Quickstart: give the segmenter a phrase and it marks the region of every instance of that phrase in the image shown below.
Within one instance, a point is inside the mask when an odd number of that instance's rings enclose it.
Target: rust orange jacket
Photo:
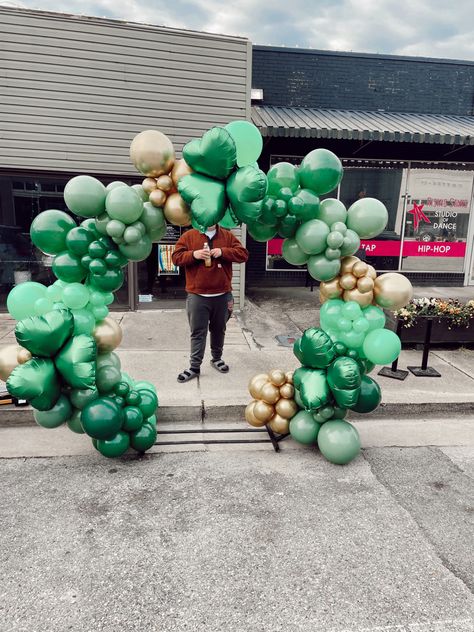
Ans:
[[[204,234],[195,229],[191,229],[182,234],[177,243],[172,257],[173,263],[178,266],[184,266],[186,277],[186,291],[195,294],[214,294],[232,291],[232,262],[241,263],[248,260],[249,253],[232,232],[218,226],[216,234],[211,240]],[[211,259],[212,265],[206,268],[204,261],[195,259],[193,255],[193,251],[202,249],[206,240],[209,244],[210,249],[220,248],[222,252],[221,257]]]

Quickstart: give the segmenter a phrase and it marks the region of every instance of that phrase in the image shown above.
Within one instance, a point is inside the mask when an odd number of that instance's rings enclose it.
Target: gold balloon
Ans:
[[[163,175],[158,178],[157,177],[156,183],[158,188],[165,192],[169,192],[173,187],[173,182],[172,178],[168,175]]]
[[[255,399],[260,399],[260,392],[263,385],[268,383],[268,374],[256,374],[250,381],[248,385],[248,389],[251,395]]]
[[[0,350],[0,379],[6,381],[15,367],[19,365],[18,358],[18,353],[23,348],[15,344],[11,344],[4,347]]]
[[[278,388],[272,384],[268,382],[261,387],[260,392],[260,399],[261,399],[268,404],[275,404],[280,398],[280,393]]]
[[[278,369],[273,369],[275,370],[270,371],[268,375],[270,382],[274,385],[278,387],[283,385],[286,381],[286,377],[284,372],[283,371]]]
[[[360,261],[356,263],[355,263],[352,269],[352,274],[358,278],[362,277],[366,275],[368,271],[368,266],[365,262],[361,261]]]
[[[287,419],[291,419],[298,411],[298,406],[293,399],[288,399],[282,398],[275,404],[275,409],[276,413],[282,417]]]
[[[173,182],[176,187],[180,179],[186,175],[190,175],[193,171],[185,161],[184,158],[176,161],[170,174]]]
[[[156,130],[146,130],[136,135],[132,141],[130,148],[130,158],[137,170],[147,176],[156,178],[161,175],[169,173],[174,165],[175,157],[175,152],[171,140],[161,132]]]
[[[27,362],[32,359],[32,355],[31,352],[24,348],[20,346],[18,349],[17,359],[19,364],[23,364]]]
[[[367,276],[362,276],[364,277],[359,278],[357,284],[357,288],[361,293],[372,292],[374,288],[374,280],[371,278]]]
[[[93,335],[97,344],[97,349],[99,353],[107,353],[112,351],[119,346],[122,340],[123,334],[121,327],[112,317],[107,317],[97,325],[93,331]]]
[[[268,424],[271,429],[274,432],[278,434],[287,434],[289,431],[289,419],[287,419],[278,414],[275,414]]]
[[[357,279],[356,278],[353,274],[348,272],[341,276],[339,282],[341,286],[344,290],[351,290],[355,288],[357,283]]]
[[[377,278],[377,273],[374,267],[370,265],[368,265],[368,269],[367,276],[374,280]]]
[[[345,256],[341,261],[341,267],[340,274],[343,275],[347,273],[352,271],[353,266],[358,262],[360,262],[359,258],[355,256]]]
[[[178,226],[188,226],[191,222],[191,216],[189,208],[179,193],[175,193],[168,196],[164,208],[164,213],[167,220],[171,223]]]
[[[286,378],[286,382],[289,384],[293,384],[293,379],[294,371],[288,371],[285,376]]]
[[[245,410],[245,417],[247,422],[251,425],[255,427],[261,427],[265,425],[265,423],[255,417],[254,412],[254,407],[257,402],[253,399],[247,406]]]
[[[280,396],[286,399],[292,399],[294,395],[294,388],[292,384],[286,383],[280,387]]]
[[[339,278],[338,277],[328,282],[320,282],[320,291],[323,295],[329,299],[333,299],[338,298],[342,295],[342,289],[339,283]]]
[[[142,185],[143,189],[148,195],[157,188],[157,183],[156,179],[148,177],[142,181]]]
[[[321,292],[320,291],[320,295],[319,302],[320,300],[320,305],[324,304],[326,301],[330,300],[328,296]]]
[[[156,207],[163,207],[167,199],[167,196],[165,192],[160,189],[154,189],[149,195],[149,201]]]
[[[373,300],[373,292],[361,293],[357,288],[353,288],[355,289],[344,291],[344,301],[354,301],[358,303],[361,307],[365,307],[371,304]]]
[[[409,303],[413,295],[413,288],[411,283],[404,275],[397,273],[386,273],[377,277],[375,281],[374,294],[376,304],[383,308],[394,310],[400,309]]]
[[[264,423],[266,423],[274,416],[275,412],[275,408],[272,406],[261,400],[255,402],[253,409],[253,414],[255,418]]]

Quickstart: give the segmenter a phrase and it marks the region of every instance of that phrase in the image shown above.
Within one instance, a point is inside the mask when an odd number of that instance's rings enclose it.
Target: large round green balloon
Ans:
[[[107,439],[102,439],[97,441],[96,449],[104,456],[110,458],[114,458],[119,457],[125,453],[130,446],[130,435],[126,432],[120,431],[114,437]]]
[[[52,266],[53,272],[58,279],[68,283],[79,282],[83,280],[87,273],[86,269],[82,266],[80,258],[68,251],[64,251],[56,256],[53,261]]]
[[[63,289],[62,296],[62,300],[67,307],[71,309],[81,309],[88,305],[90,293],[87,287],[80,283],[70,283]]]
[[[234,141],[236,149],[237,166],[242,167],[253,164],[259,158],[263,145],[263,140],[260,131],[255,125],[248,121],[244,120],[236,120],[226,125],[225,128],[229,133]]]
[[[325,458],[331,462],[337,464],[347,464],[358,456],[361,447],[359,434],[355,427],[349,423],[341,419],[334,419],[326,422],[321,428],[318,435],[318,447]]]
[[[343,242],[340,248],[342,257],[347,256],[355,254],[359,250],[360,246],[360,239],[358,235],[354,230],[348,229],[344,235]]]
[[[109,218],[119,220],[126,224],[131,224],[139,219],[143,211],[143,203],[136,191],[130,187],[126,186],[123,186],[114,188],[108,192],[106,200],[106,208]]]
[[[388,212],[384,204],[379,200],[372,198],[363,198],[358,200],[348,209],[347,226],[358,234],[361,239],[370,239],[380,234],[386,227],[388,220]]]
[[[98,369],[96,375],[96,384],[98,389],[100,393],[109,393],[113,391],[115,386],[121,381],[121,373],[119,369],[111,365],[105,365]]]
[[[144,190],[142,185],[140,184],[134,184],[136,185],[132,185],[132,189],[134,189],[142,201],[145,202],[148,200],[149,196]]]
[[[154,205],[149,202],[145,202],[143,205],[143,212],[139,220],[146,226],[147,231],[151,231],[160,228],[166,224],[166,222],[163,210],[154,206]]]
[[[64,200],[69,209],[78,216],[90,218],[97,216],[103,213],[105,209],[106,190],[103,184],[95,178],[87,175],[82,175],[72,178],[66,185],[64,191]]]
[[[399,336],[393,331],[386,329],[375,329],[367,334],[363,343],[363,350],[367,359],[375,364],[390,364],[399,356],[401,349],[401,342]]]
[[[157,433],[155,428],[151,424],[144,423],[140,429],[135,432],[131,433],[130,440],[131,438],[131,446],[136,450],[140,452],[144,452],[149,449],[153,446],[156,440]]]
[[[300,411],[290,420],[289,430],[292,437],[296,441],[305,445],[314,445],[317,441],[318,434],[322,425],[315,421],[311,413],[307,411]]]
[[[347,210],[342,202],[334,198],[327,198],[321,202],[318,213],[316,217],[330,226],[337,222],[346,222],[347,214]]]
[[[289,263],[293,265],[303,265],[308,261],[309,257],[300,247],[294,238],[288,238],[283,241],[282,248],[282,254],[284,259]]]
[[[293,192],[297,191],[299,184],[298,174],[295,166],[287,162],[282,162],[274,165],[267,173],[268,187],[267,194],[277,196],[282,188],[289,188]]]
[[[329,227],[323,222],[317,219],[313,219],[302,224],[298,229],[296,233],[296,241],[301,249],[308,255],[315,255],[320,253],[326,249],[326,241],[330,231]]]
[[[65,212],[58,210],[48,210],[41,213],[35,217],[30,227],[30,234],[33,244],[43,252],[49,255],[54,255],[66,250],[66,238],[69,232],[76,227],[75,221]]]
[[[302,162],[298,171],[301,187],[310,189],[318,195],[322,195],[328,193],[337,187],[342,180],[343,170],[341,162],[335,154],[328,150],[319,148],[306,155]]]
[[[13,287],[9,293],[7,299],[7,308],[9,313],[14,319],[19,321],[31,316],[36,315],[35,308],[36,301],[46,297],[47,288],[43,285],[36,282],[27,281]]]
[[[363,375],[362,377],[360,394],[356,404],[350,407],[351,409],[359,413],[367,413],[371,412],[377,408],[381,401],[381,390],[377,382],[367,375]]]
[[[119,249],[122,254],[126,256],[129,260],[134,261],[140,261],[144,260],[149,256],[151,252],[153,247],[151,239],[146,235],[140,238],[136,243],[130,244],[123,244],[119,245]]]
[[[108,269],[105,274],[100,275],[92,274],[88,276],[88,282],[91,287],[106,292],[113,292],[119,289],[123,283],[124,277],[123,271],[120,269]]]
[[[87,254],[90,243],[96,238],[94,233],[83,226],[79,226],[71,229],[66,236],[66,243],[67,249],[71,251],[72,253],[81,257]]]
[[[330,260],[325,256],[321,254],[309,257],[307,265],[309,274],[315,279],[321,282],[326,282],[331,280],[337,276],[340,272],[341,264],[339,259],[334,259]]]
[[[114,401],[109,398],[100,398],[86,404],[82,412],[82,424],[85,432],[90,436],[97,439],[110,439],[120,431],[123,419],[123,411]]]
[[[248,232],[255,241],[266,242],[274,237],[277,233],[277,226],[272,226],[266,225],[259,222],[255,222],[247,225]]]
[[[47,428],[56,428],[68,420],[71,416],[73,411],[70,401],[65,395],[61,395],[54,406],[49,411],[44,411],[34,410],[34,417],[36,422],[41,426]]]

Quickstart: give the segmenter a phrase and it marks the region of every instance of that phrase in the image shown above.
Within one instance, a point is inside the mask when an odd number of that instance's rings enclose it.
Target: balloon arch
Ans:
[[[302,366],[293,373],[275,369],[253,377],[248,385],[252,399],[244,413],[252,426],[268,425],[275,433],[290,433],[295,440],[308,445],[317,444],[325,457],[335,463],[348,463],[361,449],[357,430],[344,418],[349,410],[367,414],[381,403],[381,389],[369,374],[376,364],[391,363],[401,351],[400,339],[385,327],[384,309],[396,310],[408,303],[413,292],[409,280],[397,273],[378,275],[374,268],[354,256],[360,247],[360,239],[370,239],[384,230],[389,215],[382,202],[368,197],[357,201],[348,209],[337,199],[319,197],[336,189],[344,174],[338,157],[326,149],[315,149],[305,156],[299,168],[284,162],[274,165],[266,175],[257,165],[263,141],[257,127],[246,121],[233,121],[225,127],[215,127],[183,147],[183,158],[177,161],[171,140],[158,130],[147,130],[137,135],[131,143],[130,157],[137,170],[146,177],[140,186],[117,181],[105,186],[95,178],[84,174],[71,179],[64,189],[64,201],[78,220],[59,210],[45,210],[33,220],[30,232],[33,244],[42,252],[53,257],[52,270],[57,279],[50,287],[27,281],[14,287],[7,298],[8,311],[17,322],[15,332],[18,345],[10,345],[0,352],[0,374],[12,396],[29,401],[38,424],[49,429],[65,424],[74,432],[89,434],[96,449],[106,457],[119,457],[131,447],[142,453],[155,444],[158,400],[154,384],[135,380],[123,371],[115,351],[122,339],[121,328],[107,313],[124,279],[123,268],[131,261],[143,261],[166,232],[166,221],[181,227],[191,225],[201,231],[217,223],[229,229],[245,223],[252,238],[264,242],[278,235],[283,238],[282,256],[292,265],[307,265],[309,274],[320,283],[321,312],[320,327],[309,328],[294,344],[294,353]]]

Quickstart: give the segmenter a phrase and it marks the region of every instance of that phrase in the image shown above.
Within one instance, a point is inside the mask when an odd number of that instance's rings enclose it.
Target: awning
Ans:
[[[291,107],[262,106],[254,105],[252,109],[252,121],[260,130],[263,137],[325,138],[370,141],[382,141],[469,145],[474,145],[474,117],[384,112],[375,112],[348,110],[337,110]]]

